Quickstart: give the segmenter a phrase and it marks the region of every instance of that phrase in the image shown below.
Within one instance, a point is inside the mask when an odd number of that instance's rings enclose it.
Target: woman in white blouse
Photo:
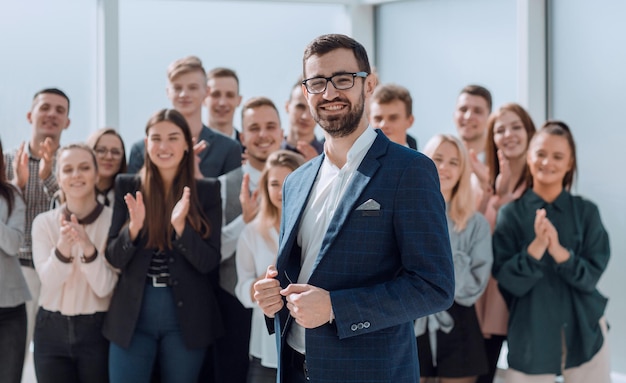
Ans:
[[[34,219],[32,230],[34,264],[41,281],[41,292],[34,336],[34,354],[35,370],[38,382],[108,382],[108,341],[102,336],[102,322],[117,280],[117,273],[105,260],[104,254],[108,231],[112,215],[112,210],[96,200],[96,186],[98,175],[96,158],[91,148],[83,144],[73,144],[59,149],[57,155],[57,180],[65,196],[65,203],[57,208],[41,214]]]
[[[253,285],[259,279],[264,277],[268,266],[275,263],[278,250],[278,240],[282,208],[282,186],[286,177],[304,162],[303,157],[293,151],[280,150],[269,155],[259,182],[259,192],[261,196],[260,210],[255,219],[248,224],[242,233],[238,241],[236,263],[238,281],[235,290],[237,297],[246,308],[253,308],[249,354],[250,352],[251,360],[246,383],[272,383],[276,381],[277,356],[275,336],[268,333],[263,312],[255,302]]]

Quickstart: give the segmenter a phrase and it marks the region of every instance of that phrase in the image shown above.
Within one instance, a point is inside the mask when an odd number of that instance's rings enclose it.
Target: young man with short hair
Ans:
[[[487,122],[492,109],[492,96],[488,89],[479,85],[468,85],[462,89],[457,99],[454,115],[454,120],[458,134],[468,151],[473,151],[483,163],[487,131]]]
[[[168,83],[166,89],[166,93],[174,108],[185,117],[195,141],[194,152],[198,158],[197,177],[217,177],[241,166],[241,150],[237,142],[214,132],[202,123],[202,106],[207,94],[206,75],[200,59],[194,56],[189,56],[175,61],[169,66],[167,71]],[[128,173],[135,173],[139,171],[144,163],[145,144],[143,138],[132,145],[128,168]]]
[[[254,284],[254,297],[268,318],[268,328],[277,334],[279,359],[278,382],[379,382],[414,383],[420,380],[413,320],[450,308],[454,295],[454,274],[444,202],[440,192],[437,171],[432,161],[420,153],[391,143],[383,134],[369,127],[364,111],[375,86],[366,52],[363,46],[348,36],[332,34],[318,37],[306,47],[303,59],[303,90],[313,116],[325,132],[325,154],[307,162],[287,177],[283,186],[283,211],[277,265],[269,266],[265,276]]]
[[[401,86],[395,84],[377,85],[372,96],[370,104],[370,112],[369,117],[371,126],[376,129],[380,129],[390,140],[401,145],[417,150],[417,143],[415,139],[407,133],[414,121],[414,117],[412,113],[412,98],[408,90]]]
[[[259,180],[266,161],[269,155],[280,148],[283,136],[278,110],[270,99],[263,97],[257,97],[246,101],[241,112],[242,122],[241,143],[246,146],[247,160],[244,165],[220,177],[223,218],[221,237],[221,246],[222,262],[220,266],[220,288],[217,295],[224,322],[225,332],[224,336],[218,340],[215,347],[217,359],[216,363],[217,383],[245,383],[249,361],[249,347],[251,318],[252,312],[241,304],[234,293],[237,280],[235,253],[238,239],[246,225],[255,217],[258,210],[257,192]]]
[[[239,80],[235,71],[228,68],[219,67],[213,69],[207,73],[208,94],[204,102],[208,110],[208,126],[226,136],[240,142],[239,133],[235,128],[233,122],[236,109],[242,101],[242,97],[239,93]]]
[[[292,87],[289,99],[285,104],[285,109],[289,118],[289,127],[285,138],[280,148],[293,151],[302,155],[307,161],[318,155],[323,151],[323,143],[316,138],[315,133],[316,123],[312,116],[305,98],[302,92],[301,83],[301,79]]]
[[[59,188],[55,174],[55,154],[60,145],[61,133],[70,126],[69,113],[70,101],[67,95],[62,91],[56,88],[46,88],[36,93],[33,98],[31,108],[26,117],[32,128],[30,140],[22,143],[18,149],[10,153],[5,154],[6,173],[7,177],[21,192],[26,204],[26,211],[24,237],[24,241],[18,252],[19,261],[22,266],[22,271],[28,285],[32,299],[26,303],[27,319],[26,354],[29,350],[29,345],[33,335],[41,285],[39,278],[35,270],[32,255],[32,238],[31,229],[34,218],[39,214],[49,210],[52,197]]]

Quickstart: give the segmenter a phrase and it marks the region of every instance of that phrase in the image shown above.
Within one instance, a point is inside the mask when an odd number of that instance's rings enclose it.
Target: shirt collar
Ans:
[[[357,138],[348,152],[347,155],[346,165],[349,166],[356,160],[359,162],[364,156],[367,151],[371,146],[375,140],[377,136],[376,132],[372,128],[368,127],[368,128],[364,130],[362,134]],[[326,161],[331,162],[327,159],[329,158],[326,152],[326,146],[324,146],[325,158]],[[334,164],[331,165],[335,166]]]
[[[543,208],[547,206],[551,206],[560,211],[566,211],[569,205],[568,202],[570,193],[564,189],[561,192],[557,198],[553,202],[549,203],[544,200],[531,189],[533,188],[529,188],[526,192],[526,199],[529,204],[531,208],[538,209]]]

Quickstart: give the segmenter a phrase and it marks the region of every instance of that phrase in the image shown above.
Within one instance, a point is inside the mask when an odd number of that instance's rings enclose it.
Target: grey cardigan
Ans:
[[[31,299],[30,293],[21,269],[17,254],[20,246],[24,239],[25,217],[25,212],[26,208],[22,197],[16,191],[14,200],[14,204],[10,217],[8,214],[8,205],[6,199],[0,198],[0,307],[5,308],[18,306]]]

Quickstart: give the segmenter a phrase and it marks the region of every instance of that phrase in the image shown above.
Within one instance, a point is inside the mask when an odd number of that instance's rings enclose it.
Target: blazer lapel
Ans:
[[[283,212],[282,233],[279,241],[280,245],[278,263],[279,270],[285,265],[292,253],[292,250],[296,243],[297,234],[301,219],[313,186],[324,157],[323,155],[312,159],[308,164],[302,165],[309,167],[300,172],[293,173],[294,179],[289,182],[290,186],[288,192],[289,206],[282,205],[285,210]],[[288,275],[294,282],[299,275]],[[284,277],[279,275],[280,278]]]
[[[332,218],[327,231],[324,237],[318,256],[314,265],[314,270],[327,252],[330,246],[338,234],[345,223],[349,215],[356,207],[356,203],[364,190],[380,166],[380,161],[377,159],[386,152],[389,143],[388,139],[379,133],[369,150],[366,154],[343,195]]]

